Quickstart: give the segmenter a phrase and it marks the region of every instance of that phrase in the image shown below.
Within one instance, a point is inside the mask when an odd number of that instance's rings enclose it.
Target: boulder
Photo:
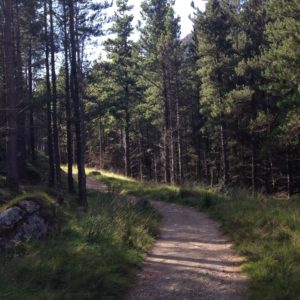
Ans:
[[[14,243],[17,244],[23,241],[25,241],[31,239],[39,239],[47,235],[48,230],[48,226],[43,218],[37,214],[33,214],[35,215],[30,216],[16,231],[15,235],[13,239]]]
[[[42,205],[35,201],[31,200],[23,200],[14,206],[0,213],[0,250],[4,250],[12,248],[16,246],[22,242],[33,239],[40,239],[46,236],[51,229],[52,224],[48,222],[43,209]]]
[[[25,214],[25,213],[21,208],[17,207],[12,207],[0,213],[0,232],[12,229],[24,218]]]
[[[24,200],[19,203],[19,206],[23,209],[29,214],[31,214],[37,211],[41,208],[39,204],[33,201],[28,200]]]

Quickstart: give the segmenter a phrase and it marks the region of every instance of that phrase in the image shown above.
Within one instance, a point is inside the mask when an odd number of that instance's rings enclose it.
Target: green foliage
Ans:
[[[87,213],[72,208],[64,217],[65,222],[60,233],[53,236],[47,240],[23,245],[10,253],[1,254],[0,279],[1,298],[9,300],[28,299],[85,299],[118,299],[123,296],[135,274],[135,270],[142,263],[142,253],[150,248],[153,240],[153,234],[157,232],[158,224],[158,219],[156,215],[151,209],[140,211],[130,208],[123,200],[114,198],[108,195],[96,193],[89,193],[89,200],[90,206]]]
[[[300,56],[299,52],[300,42],[298,37],[300,33],[300,19],[299,21],[300,5],[298,0],[288,1],[284,0],[274,1],[270,0],[266,6],[268,15],[270,19],[266,29],[266,38],[270,45],[266,48],[261,60],[265,67],[264,76],[269,79],[267,90],[271,94],[277,98],[276,105],[279,110],[279,121],[275,130],[275,136],[279,140],[280,144],[285,145],[299,144],[299,137],[300,87],[300,77],[299,66]]]

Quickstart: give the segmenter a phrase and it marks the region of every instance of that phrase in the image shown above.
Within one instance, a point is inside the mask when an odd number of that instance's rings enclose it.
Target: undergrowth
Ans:
[[[241,255],[246,257],[247,262],[242,265],[243,270],[249,275],[249,285],[247,295],[249,299],[260,300],[264,299],[279,300],[300,299],[300,202],[297,198],[288,200],[262,195],[252,198],[247,190],[239,189],[232,190],[225,195],[197,185],[191,185],[179,188],[149,183],[143,183],[101,172],[101,176],[97,173],[94,177],[109,185],[121,194],[131,194],[142,197],[188,205],[209,213],[211,217],[221,222],[225,234],[230,235]]]
[[[48,238],[41,241],[31,241],[20,244],[17,248],[0,254],[0,300],[7,300],[84,300],[119,299],[123,297],[131,283],[143,259],[143,255],[151,246],[154,238],[158,233],[159,216],[150,208],[133,209],[119,196],[90,191],[88,195],[89,207],[87,211],[79,208],[76,197],[69,195],[63,191],[56,191],[40,186],[23,186],[21,195],[4,204],[3,209],[18,204],[20,200],[37,198],[49,204],[63,196],[63,201],[59,210],[60,218],[60,230],[52,233]]]

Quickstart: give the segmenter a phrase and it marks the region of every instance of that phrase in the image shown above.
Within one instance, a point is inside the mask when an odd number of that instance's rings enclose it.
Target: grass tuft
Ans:
[[[137,269],[141,264],[144,252],[148,250],[158,229],[158,218],[151,208],[142,211],[131,208],[122,200],[111,195],[89,192],[89,207],[87,213],[71,205],[68,211],[64,212],[64,222],[60,232],[55,234],[47,240],[23,244],[9,253],[0,253],[0,298],[8,300],[31,300],[50,299],[57,300],[64,299],[94,300],[103,299],[119,299],[123,297],[135,275]],[[13,200],[14,204],[25,197],[21,196]],[[40,197],[40,194],[34,194],[29,197]]]

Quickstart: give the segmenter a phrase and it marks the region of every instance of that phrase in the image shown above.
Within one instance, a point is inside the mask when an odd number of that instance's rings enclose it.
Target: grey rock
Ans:
[[[17,207],[12,207],[0,213],[0,232],[3,231],[14,228],[24,217],[25,213],[24,212],[21,208]]]
[[[13,239],[14,240],[16,244],[20,242],[25,241],[31,239],[39,239],[47,235],[48,230],[48,226],[45,221],[42,217],[36,214],[35,214],[31,216],[17,229],[17,230],[15,235]]]
[[[33,201],[28,200],[24,200],[20,202],[19,205],[22,208],[29,214],[31,214],[39,210],[40,209],[40,205],[37,203]]]

